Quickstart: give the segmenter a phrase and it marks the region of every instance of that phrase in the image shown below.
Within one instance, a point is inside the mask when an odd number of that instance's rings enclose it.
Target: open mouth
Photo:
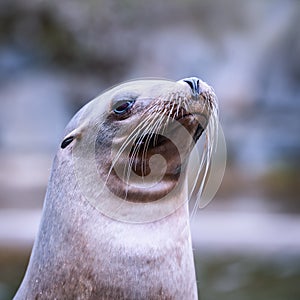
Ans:
[[[198,141],[204,130],[204,129],[201,124],[199,124],[193,136],[193,139],[195,143]]]
[[[142,137],[137,139],[134,143],[132,149],[132,151],[136,151],[137,154],[142,152],[145,153],[145,151],[149,151],[150,150],[164,147],[168,143],[171,141],[166,137],[160,134],[153,133],[155,134],[147,134]]]
[[[175,170],[177,170],[179,165],[179,171],[181,166],[180,154],[175,144],[167,137],[160,134],[147,134],[136,141],[131,149],[130,153],[130,157],[134,162],[132,166],[134,172],[140,176],[145,176],[149,175],[151,171],[149,163],[152,156],[158,154],[163,156],[168,165],[166,173],[171,174],[176,174],[180,172]],[[157,166],[158,169],[161,166]]]
[[[158,133],[157,132],[153,133],[150,132],[141,136],[136,139],[131,148],[129,156],[131,161],[133,162],[132,167],[135,173],[141,176],[147,176],[151,172],[149,162],[152,156],[158,154],[164,157],[169,167],[167,172],[170,174],[178,174],[182,167],[184,165],[193,146],[193,142],[196,143],[204,131],[204,126],[201,124],[197,115],[187,113],[181,115],[172,121]]]
[[[206,117],[202,115],[187,113],[175,119],[182,124],[181,125],[185,127],[185,129],[189,131],[189,132],[193,138],[194,142],[196,143],[204,131],[207,123],[207,121]]]
[[[167,126],[165,130],[162,134],[154,133],[150,133],[146,134],[142,137],[137,138],[134,143],[132,149],[136,154],[141,153],[145,153],[146,151],[150,151],[156,149],[155,153],[156,152],[167,150],[170,143],[172,144],[173,137],[178,136],[178,127],[183,126],[187,131],[196,143],[200,137],[205,129],[207,121],[206,118],[200,115],[201,119],[205,119],[205,120],[200,122],[196,116],[190,113],[186,113],[174,119],[175,122],[170,126]],[[185,136],[182,136],[182,142],[184,142]]]

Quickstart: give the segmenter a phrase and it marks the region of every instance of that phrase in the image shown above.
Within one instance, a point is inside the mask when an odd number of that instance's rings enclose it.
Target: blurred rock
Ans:
[[[69,119],[82,105],[113,84],[136,77],[164,77],[175,79],[193,75],[201,77],[215,88],[220,102],[221,121],[225,133],[229,155],[229,164],[251,178],[262,175],[275,165],[284,162],[292,166],[300,161],[299,119],[300,109],[300,84],[300,38],[300,2],[291,0],[285,1],[259,0],[244,2],[236,0],[221,1],[212,0],[164,1],[140,2],[136,0],[116,1],[71,1],[11,0],[0,2],[0,96],[2,105],[0,125],[0,150],[54,152],[63,134],[63,128]]]
[[[54,151],[57,147],[59,140],[63,135],[63,129],[70,117],[64,96],[65,82],[55,74],[47,73],[39,71],[39,72],[24,71],[8,81],[2,87],[0,91],[1,104],[2,108],[0,114],[0,140],[3,151],[28,152],[43,152]]]

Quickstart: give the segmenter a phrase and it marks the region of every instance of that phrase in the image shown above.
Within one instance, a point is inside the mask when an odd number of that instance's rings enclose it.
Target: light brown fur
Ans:
[[[147,222],[134,222],[119,220],[98,209],[97,204],[87,197],[78,177],[78,168],[74,154],[94,124],[100,131],[95,135],[100,146],[96,161],[99,173],[103,178],[112,159],[107,151],[111,144],[111,140],[115,133],[114,129],[105,127],[115,122],[108,117],[111,110],[107,108],[111,99],[108,99],[112,92],[107,92],[93,102],[93,106],[89,104],[76,115],[66,129],[66,136],[72,135],[76,138],[69,146],[58,151],[54,161],[47,191],[39,233],[34,245],[28,268],[21,286],[14,299],[127,299],[197,299],[197,291],[189,223],[187,182],[184,178],[179,189],[169,200],[179,201],[177,207],[163,216]],[[145,90],[154,99],[149,99],[150,103],[157,99],[159,93],[163,93],[165,87],[170,91],[182,88],[186,93],[190,92],[188,85],[161,81],[143,86],[141,82],[116,87],[113,91],[132,89],[138,93]],[[98,115],[94,109],[100,102],[99,120],[87,119],[93,107],[93,117]],[[106,199],[113,201],[111,191],[108,189],[103,192],[99,201]],[[145,206],[133,206],[138,210],[132,214],[133,218],[143,213]],[[145,109],[146,101],[137,107],[137,114]],[[151,203],[148,206],[155,212],[156,207],[150,205],[160,205]],[[135,202],[144,202],[141,196]],[[107,132],[105,136],[98,134],[102,131]]]

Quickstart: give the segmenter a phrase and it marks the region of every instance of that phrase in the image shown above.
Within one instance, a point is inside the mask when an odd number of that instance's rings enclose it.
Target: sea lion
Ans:
[[[45,199],[39,232],[34,244],[28,267],[22,283],[14,299],[197,299],[197,290],[189,224],[188,199],[187,166],[190,153],[204,130],[209,130],[217,115],[217,101],[212,88],[198,78],[192,77],[175,82],[166,80],[140,80],[124,83],[107,91],[86,105],[75,115],[66,128],[65,136],[55,157]]]

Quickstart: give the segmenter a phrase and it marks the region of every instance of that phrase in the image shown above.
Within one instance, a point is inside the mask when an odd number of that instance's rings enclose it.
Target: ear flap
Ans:
[[[60,147],[63,149],[65,148],[73,142],[73,140],[80,138],[85,127],[83,123],[82,125],[74,130],[65,137],[62,142]]]
[[[67,147],[74,139],[75,137],[73,136],[71,136],[66,138],[62,141],[61,146],[62,150],[63,149]]]

